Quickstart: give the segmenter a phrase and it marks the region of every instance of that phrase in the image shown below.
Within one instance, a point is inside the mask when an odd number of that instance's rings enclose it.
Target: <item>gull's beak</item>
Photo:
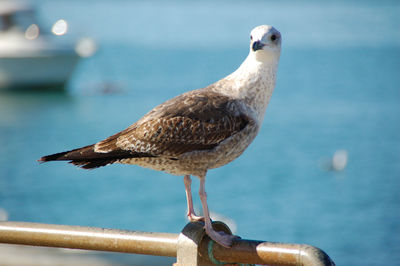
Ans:
[[[254,52],[261,49],[266,45],[264,44],[260,41],[255,41],[252,46],[252,49]]]

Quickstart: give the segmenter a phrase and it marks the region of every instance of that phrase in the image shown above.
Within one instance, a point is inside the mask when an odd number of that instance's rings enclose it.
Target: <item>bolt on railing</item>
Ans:
[[[142,254],[172,257],[177,257],[177,266],[197,265],[250,264],[285,265],[316,265],[335,265],[326,253],[315,247],[307,245],[277,243],[239,239],[234,241],[232,248],[224,248],[208,238],[205,233],[201,222],[187,224],[180,234],[127,231],[89,227],[17,222],[0,222],[0,243],[69,248]],[[229,228],[223,222],[214,222],[213,225],[217,230],[231,233]]]

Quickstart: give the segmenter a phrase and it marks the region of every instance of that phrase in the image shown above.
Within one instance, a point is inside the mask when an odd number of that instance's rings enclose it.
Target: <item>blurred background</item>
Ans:
[[[255,141],[239,159],[224,167],[209,171],[206,186],[210,211],[234,221],[237,235],[249,239],[310,244],[325,250],[338,265],[400,265],[400,1],[395,1],[238,1],[118,1],[96,0],[73,1],[38,0],[29,2],[44,30],[34,23],[21,23],[22,35],[29,42],[25,58],[13,42],[19,37],[6,39],[11,19],[2,19],[0,38],[0,115],[0,215],[3,220],[90,226],[146,231],[179,233],[187,222],[183,178],[134,166],[114,165],[90,171],[85,171],[64,163],[39,164],[36,160],[42,156],[94,143],[129,126],[157,104],[186,91],[206,86],[233,72],[247,56],[250,30],[257,25],[266,24],[274,25],[283,35],[283,44],[276,88],[267,111],[262,129]],[[129,255],[89,253],[103,262],[118,265],[170,264],[175,260]],[[0,15],[11,11],[2,11],[7,4],[0,0]],[[199,196],[194,192],[196,206],[200,207]],[[198,189],[198,181],[194,180],[193,192]],[[40,57],[38,63],[32,63],[34,57]]]

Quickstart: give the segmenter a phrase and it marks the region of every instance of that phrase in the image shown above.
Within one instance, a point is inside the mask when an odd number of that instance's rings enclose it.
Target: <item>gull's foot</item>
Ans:
[[[204,221],[205,220],[203,216],[197,216],[196,214],[192,213],[188,213],[187,216],[190,222]]]
[[[207,232],[207,229],[206,231],[207,235],[213,240],[219,244],[227,248],[228,248],[232,247],[233,241],[237,239],[240,239],[240,237],[238,236],[228,234],[222,231],[219,231],[211,230]]]

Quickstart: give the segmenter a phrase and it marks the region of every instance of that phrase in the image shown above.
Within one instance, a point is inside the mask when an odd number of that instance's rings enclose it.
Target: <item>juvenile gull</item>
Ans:
[[[231,246],[234,237],[214,230],[211,225],[207,203],[205,188],[206,172],[210,169],[225,165],[241,155],[257,135],[263,120],[265,112],[275,85],[277,70],[281,47],[281,34],[273,26],[263,25],[255,28],[251,31],[249,55],[236,71],[226,77],[207,87],[187,92],[167,101],[153,109],[138,121],[126,129],[95,144],[72,150],[42,157],[39,161],[43,162],[60,160],[64,160],[85,169],[91,169],[114,163],[133,164],[169,173],[175,175],[183,175],[188,207],[187,215],[190,221],[204,220],[206,233],[215,241],[226,247]],[[200,179],[200,185],[199,194],[203,209],[204,217],[197,216],[194,211],[191,190],[191,175],[196,176]]]

